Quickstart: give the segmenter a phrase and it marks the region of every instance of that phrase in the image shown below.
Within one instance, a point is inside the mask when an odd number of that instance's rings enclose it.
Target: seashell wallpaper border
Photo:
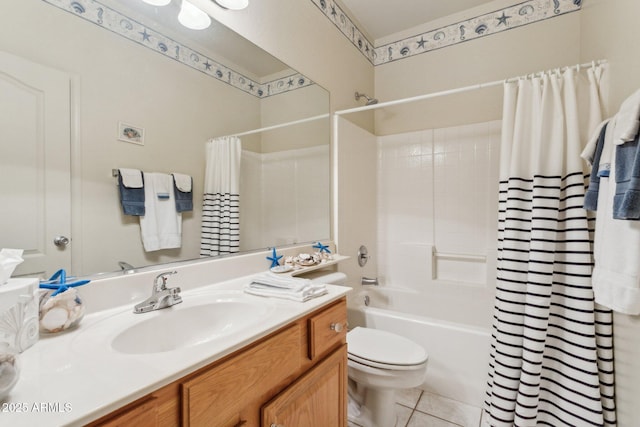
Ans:
[[[269,82],[259,83],[223,64],[214,60],[199,52],[164,35],[143,25],[135,20],[112,8],[106,6],[96,0],[42,0],[46,3],[59,8],[145,47],[247,93],[260,98],[264,98],[309,86],[315,83],[300,73],[295,73]]]
[[[333,0],[311,0],[318,8],[374,66],[380,65],[487,36],[580,10],[582,5],[582,0],[528,0],[485,14],[377,47],[366,38],[340,6]],[[294,74],[264,83],[259,83],[223,64],[140,23],[118,11],[104,5],[96,0],[41,0],[47,3],[66,11],[209,76],[259,98],[263,98],[287,92],[315,84],[299,72]]]
[[[528,0],[485,14],[387,44],[376,47],[368,40],[338,4],[332,0],[311,0],[326,16],[372,64],[376,66],[483,37],[580,10],[582,5],[582,0]]]

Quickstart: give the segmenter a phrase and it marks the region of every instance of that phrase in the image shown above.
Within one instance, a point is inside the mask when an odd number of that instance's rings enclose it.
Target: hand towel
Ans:
[[[611,178],[603,177],[600,181],[600,189],[598,197],[598,213],[596,217],[594,248],[594,258],[595,262],[592,277],[592,284],[596,303],[625,314],[634,315],[640,314],[640,248],[640,221],[629,221],[617,220],[613,218],[613,205],[615,190],[617,153],[617,149],[612,159]]]
[[[616,114],[617,123],[614,130],[613,141],[616,146],[634,140],[640,129],[640,90],[637,90],[621,104],[619,111]]]
[[[627,142],[621,145],[616,145],[615,164],[615,194],[613,204],[613,218],[621,220],[640,220],[640,143],[639,141],[640,135],[636,135],[633,141]]]
[[[192,211],[193,209],[192,177],[188,175],[176,173],[173,172],[174,194],[177,212]]]
[[[597,141],[595,151],[592,155],[589,155],[589,159],[584,157],[592,166],[588,188],[585,194],[584,204],[584,208],[588,210],[595,211],[597,210],[597,206],[600,180],[599,167],[602,151],[605,144],[606,133],[608,127],[606,122],[604,122],[604,126],[599,127],[597,136],[591,139]]]
[[[308,279],[295,278],[278,276],[269,272],[253,279],[252,282],[245,286],[244,291],[250,294],[262,296],[282,298],[300,302],[304,302],[316,297],[326,294],[328,291],[325,284],[314,284]]]
[[[145,215],[145,199],[144,180],[142,172],[140,170],[132,169],[119,169],[118,178],[118,182],[121,204],[125,215],[141,216]]]
[[[605,128],[609,122],[609,119],[606,119],[597,126],[594,131],[581,154],[581,158],[582,158],[591,166],[596,165],[596,169],[597,171],[598,162],[596,159],[596,155],[597,145],[601,135],[604,136],[603,132],[603,128]]]
[[[177,212],[173,195],[173,192],[169,191],[173,185],[173,179],[171,175],[159,173],[144,173],[145,206],[146,214],[140,218],[141,235],[145,251],[149,252],[162,249],[177,248],[181,247],[181,234],[182,222],[181,213]]]

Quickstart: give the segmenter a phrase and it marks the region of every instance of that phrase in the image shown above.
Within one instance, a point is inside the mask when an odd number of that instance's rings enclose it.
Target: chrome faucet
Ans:
[[[141,303],[135,305],[134,309],[134,313],[142,313],[162,309],[182,302],[182,298],[179,294],[181,290],[179,287],[169,288],[166,287],[167,277],[169,275],[176,274],[178,271],[173,271],[169,272],[164,272],[155,277],[151,296]]]

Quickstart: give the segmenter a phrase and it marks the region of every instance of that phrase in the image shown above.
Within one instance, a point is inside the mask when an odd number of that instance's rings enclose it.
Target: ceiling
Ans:
[[[473,8],[488,3],[488,0],[368,0],[341,0],[342,4],[347,8],[351,16],[357,20],[362,28],[374,41],[413,27]]]

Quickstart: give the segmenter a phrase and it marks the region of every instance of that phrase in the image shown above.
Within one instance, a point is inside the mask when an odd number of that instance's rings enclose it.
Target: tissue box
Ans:
[[[0,347],[7,346],[17,352],[22,352],[37,342],[39,335],[39,318],[38,297],[39,281],[36,277],[31,279],[9,279],[7,283],[0,286]]]

